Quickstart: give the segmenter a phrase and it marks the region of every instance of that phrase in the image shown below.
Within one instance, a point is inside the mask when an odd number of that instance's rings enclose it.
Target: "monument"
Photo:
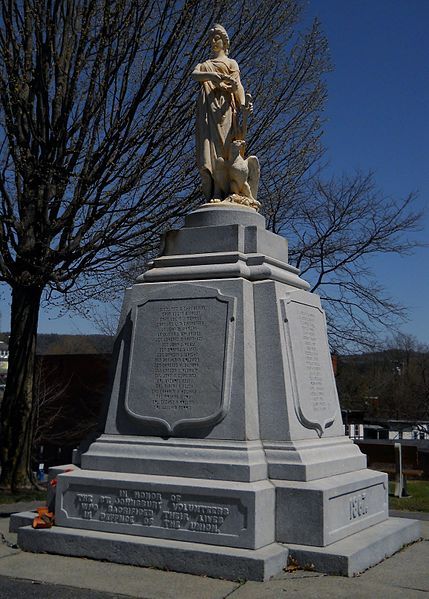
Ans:
[[[184,228],[166,233],[161,253],[125,295],[115,352],[115,367],[104,433],[89,447],[73,470],[57,475],[55,526],[48,530],[34,530],[29,526],[19,528],[18,542],[21,549],[79,556],[231,579],[265,580],[282,571],[291,556],[296,563],[324,572],[354,575],[420,537],[417,521],[388,518],[387,475],[366,469],[366,458],[344,433],[327,340],[325,317],[319,299],[289,263],[287,240],[266,230],[264,219],[258,212],[259,159],[245,156],[245,137],[252,104],[250,96],[244,92],[237,63],[228,57],[229,38],[224,28],[216,24],[210,32],[213,58],[197,66],[192,74],[200,88],[197,105],[197,161],[207,202],[186,217]]]

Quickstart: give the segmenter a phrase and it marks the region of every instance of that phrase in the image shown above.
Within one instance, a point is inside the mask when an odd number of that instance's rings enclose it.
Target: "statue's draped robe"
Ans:
[[[200,171],[206,169],[213,175],[215,159],[221,157],[228,160],[231,142],[238,137],[237,104],[234,94],[215,86],[210,80],[201,83],[197,104],[196,127],[196,142],[197,164]],[[236,62],[227,58],[218,58],[209,60],[197,66],[198,70],[205,72],[213,72],[230,76],[240,85],[240,75],[238,66]]]

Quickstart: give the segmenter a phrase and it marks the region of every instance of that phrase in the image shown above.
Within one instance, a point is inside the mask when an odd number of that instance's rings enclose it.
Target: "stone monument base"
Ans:
[[[391,517],[386,520],[325,547],[320,547],[304,545],[288,545],[289,553],[289,558],[303,568],[310,568],[316,571],[334,575],[339,575],[351,577],[364,571],[396,553],[406,545],[414,542],[420,538],[420,526],[418,521],[408,519]]]
[[[243,580],[266,581],[286,568],[288,551],[281,545],[273,543],[260,549],[243,549],[227,547],[217,547],[212,545],[146,537],[138,537],[130,535],[86,530],[58,527],[42,530],[26,526],[18,529],[18,543],[20,548],[25,551],[41,553],[48,553],[78,557],[83,557],[136,566],[150,567],[229,580]]]
[[[204,479],[83,470],[78,469],[58,476],[55,520],[56,526],[155,538],[160,538],[197,543],[259,550],[274,543],[275,488],[268,479],[255,482],[216,481]]]
[[[406,545],[420,539],[420,527],[418,521],[400,518],[391,518],[325,547],[273,543],[258,550],[225,547],[120,534],[60,527],[38,531],[28,525],[36,514],[25,512],[11,515],[10,531],[18,532],[18,546],[25,551],[89,558],[130,565],[149,567],[231,580],[243,580],[265,581],[282,572],[287,565],[288,555],[291,562],[303,568],[329,574],[351,577],[377,564],[398,551]]]
[[[276,488],[276,540],[281,543],[325,547],[388,519],[387,474],[366,469],[362,470],[306,482],[278,480],[272,481]]]

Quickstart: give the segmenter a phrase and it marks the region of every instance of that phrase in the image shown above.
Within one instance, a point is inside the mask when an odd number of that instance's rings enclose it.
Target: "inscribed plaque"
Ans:
[[[325,318],[323,310],[317,306],[309,305],[293,299],[281,300],[284,322],[284,328],[287,346],[287,356],[292,383],[295,411],[299,420],[304,427],[316,430],[321,437],[325,429],[333,424],[335,417],[335,409],[337,402],[337,396],[326,332]]]
[[[133,317],[133,336],[128,383],[125,406],[128,414],[148,424],[155,422],[165,427],[169,434],[186,427],[197,427],[216,424],[224,417],[229,404],[234,318],[233,314],[234,298],[227,297],[214,290],[200,286],[183,284],[174,288],[174,297],[153,297],[135,307]]]
[[[74,527],[77,521],[85,521],[85,528],[103,531],[121,531],[130,534],[166,538],[171,538],[201,542],[199,533],[203,533],[207,540],[214,536],[230,540],[241,537],[247,533],[248,496],[237,493],[231,493],[226,496],[212,495],[208,493],[177,493],[169,491],[167,486],[129,487],[125,481],[119,488],[109,485],[102,486],[71,484],[63,494],[61,500],[61,513],[60,520],[69,526]],[[223,541],[215,539],[214,543],[218,544]]]

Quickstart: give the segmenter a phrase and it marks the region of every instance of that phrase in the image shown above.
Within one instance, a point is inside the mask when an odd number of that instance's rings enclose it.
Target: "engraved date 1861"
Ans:
[[[359,517],[363,516],[368,513],[368,508],[366,499],[366,493],[361,493],[354,496],[349,499],[349,511],[350,509],[349,516],[350,520],[353,520]]]

